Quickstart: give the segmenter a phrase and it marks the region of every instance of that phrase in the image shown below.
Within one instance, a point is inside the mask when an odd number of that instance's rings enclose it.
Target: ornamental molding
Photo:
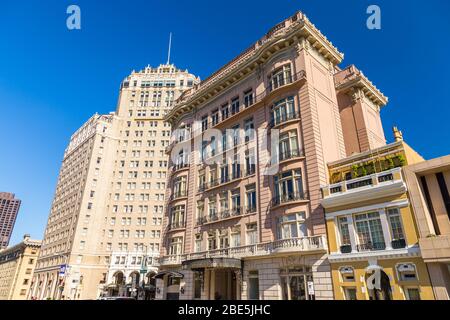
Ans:
[[[246,50],[202,82],[187,90],[182,94],[170,112],[165,116],[165,120],[173,125],[177,122],[181,115],[195,108],[200,108],[213,98],[234,84],[245,78],[268,60],[274,53],[298,43],[299,39],[307,46],[311,45],[314,48],[326,59],[335,65],[339,64],[343,58],[343,54],[338,51],[333,45],[309,20],[302,12],[297,12],[296,14],[273,27],[269,32]]]
[[[388,103],[388,99],[363,73],[353,65],[351,65],[346,68],[340,71],[335,74],[335,87],[338,93],[344,93],[349,94],[352,98],[354,102],[363,97],[365,97],[371,101],[379,107],[383,107]]]

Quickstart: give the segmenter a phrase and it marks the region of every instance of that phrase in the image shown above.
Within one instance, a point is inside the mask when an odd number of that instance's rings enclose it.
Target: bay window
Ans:
[[[186,196],[187,192],[186,183],[186,176],[180,176],[182,177],[177,177],[174,181],[174,188],[173,193],[175,198],[177,197],[181,197]]]
[[[291,67],[289,64],[286,64],[282,66],[273,71],[269,78],[269,91],[275,90],[279,87],[292,82]]]
[[[272,108],[272,125],[277,125],[279,124],[296,118],[295,108],[294,103],[294,97],[290,96],[275,103]]]
[[[169,255],[177,255],[182,253],[182,246],[183,238],[181,237],[174,237],[170,239]]]
[[[305,199],[305,196],[303,188],[302,176],[300,168],[299,169],[286,171],[274,176],[274,187],[275,191],[274,204],[277,205],[283,203],[292,201]]]
[[[295,130],[291,130],[291,131],[284,133],[280,135],[279,148],[279,160],[281,161],[295,157],[299,156],[299,149],[298,144],[297,131]]]
[[[173,207],[171,211],[170,218],[171,228],[177,228],[182,227],[184,226],[185,212],[185,205],[178,205],[174,207]]]

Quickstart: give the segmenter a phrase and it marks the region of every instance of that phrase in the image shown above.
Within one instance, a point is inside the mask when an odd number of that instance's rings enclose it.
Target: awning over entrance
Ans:
[[[183,278],[184,276],[183,274],[178,272],[172,271],[160,271],[162,272],[158,272],[153,278],[157,279],[161,279],[162,278],[166,275],[169,275],[173,277],[174,278]]]
[[[199,259],[183,261],[182,264],[183,269],[188,269],[192,270],[192,269],[215,268],[223,268],[242,269],[242,262],[240,259],[228,258],[208,258],[204,259]]]

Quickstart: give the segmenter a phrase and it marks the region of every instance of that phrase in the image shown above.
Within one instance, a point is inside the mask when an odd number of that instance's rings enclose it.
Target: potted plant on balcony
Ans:
[[[350,244],[344,244],[346,245],[341,245],[340,248],[341,253],[345,254],[346,253],[350,253],[352,252],[352,248]]]
[[[391,244],[393,249],[398,249],[405,248],[406,246],[406,240],[404,239],[395,239],[393,240],[392,240]]]

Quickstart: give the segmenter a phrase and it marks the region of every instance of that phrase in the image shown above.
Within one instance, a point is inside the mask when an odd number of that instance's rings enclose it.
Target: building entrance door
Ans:
[[[313,283],[313,278],[312,274],[308,268],[299,268],[297,269],[292,269],[285,271],[281,273],[282,295],[284,300],[314,300]]]
[[[215,270],[214,275],[214,293],[213,300],[237,300],[237,280],[236,273],[231,269],[218,269],[220,270]]]

